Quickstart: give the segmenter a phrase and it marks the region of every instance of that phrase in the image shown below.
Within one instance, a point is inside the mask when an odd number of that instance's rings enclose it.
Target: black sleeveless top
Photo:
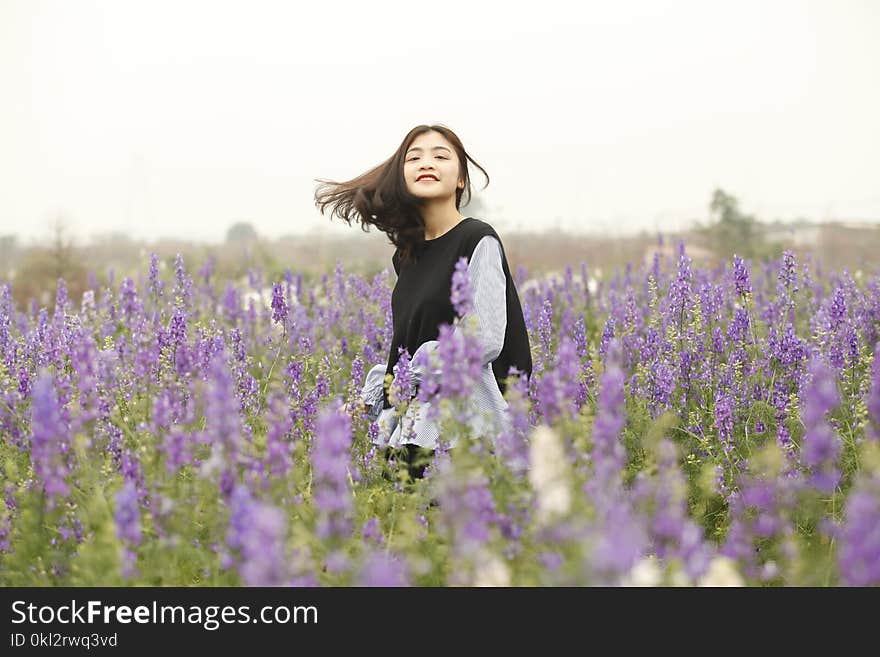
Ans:
[[[392,255],[392,263],[398,276],[392,295],[393,334],[386,374],[393,374],[393,369],[399,358],[398,348],[404,346],[411,356],[422,343],[438,339],[440,324],[452,324],[457,315],[450,300],[452,278],[456,261],[463,256],[469,262],[477,243],[488,234],[501,241],[492,226],[476,218],[467,217],[441,236],[424,242],[415,252],[413,261],[401,265],[398,250]],[[531,351],[521,305],[503,248],[501,244],[503,270],[506,278],[506,328],[503,346],[499,355],[492,363],[493,372],[501,393],[505,392],[509,367],[514,366],[531,377],[532,370]],[[384,408],[390,408],[386,390],[383,390]]]

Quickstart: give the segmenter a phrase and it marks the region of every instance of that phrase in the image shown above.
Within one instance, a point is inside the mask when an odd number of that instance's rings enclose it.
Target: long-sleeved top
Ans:
[[[508,405],[502,395],[491,364],[499,355],[504,343],[506,326],[506,278],[502,265],[502,249],[499,240],[489,234],[479,240],[468,265],[468,277],[473,297],[473,309],[479,329],[479,338],[483,347],[481,376],[474,388],[470,398],[474,415],[470,428],[473,435],[496,435],[499,430],[509,428]],[[383,382],[386,374],[386,363],[378,363],[369,370],[361,394],[362,399],[370,407],[368,418],[378,423],[378,445],[396,447],[407,443],[429,448],[436,448],[439,432],[436,420],[426,419],[432,402],[412,401],[402,418],[394,407],[384,408]],[[437,340],[429,340],[421,344],[411,358],[411,371],[414,388],[420,383],[430,360],[428,356],[439,344]],[[461,331],[461,326],[457,325],[454,331]]]

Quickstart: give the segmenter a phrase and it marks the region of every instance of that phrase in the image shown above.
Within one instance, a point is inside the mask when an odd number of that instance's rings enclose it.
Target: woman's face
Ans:
[[[403,173],[408,191],[415,196],[424,199],[444,199],[455,195],[457,188],[463,187],[463,182],[459,178],[459,165],[456,153],[449,141],[442,134],[432,131],[428,131],[416,137],[405,154]]]

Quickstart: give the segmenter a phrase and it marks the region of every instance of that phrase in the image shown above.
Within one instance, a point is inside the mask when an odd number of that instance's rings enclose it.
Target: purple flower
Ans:
[[[782,263],[779,269],[778,276],[778,281],[781,287],[791,291],[797,280],[797,273],[794,255],[791,251],[787,250],[783,253]]]
[[[262,267],[256,268],[249,268],[248,273],[249,284],[252,289],[259,291],[262,286]]]
[[[670,440],[663,438],[658,447],[658,471],[656,477],[646,481],[650,482],[650,492],[655,512],[650,527],[657,556],[664,559],[676,557],[681,560],[690,579],[696,579],[704,573],[708,566],[711,555],[710,547],[703,541],[701,528],[688,516],[687,485],[677,463],[677,453],[675,445]]]
[[[591,551],[588,566],[594,577],[598,577],[598,583],[605,585],[617,583],[622,576],[628,573],[648,548],[648,534],[642,520],[632,512],[628,502],[623,496],[617,496],[611,504],[600,512],[600,530],[596,531],[594,545]]]
[[[191,440],[192,442],[192,435],[179,426],[173,426],[164,436],[161,446],[161,450],[164,454],[166,471],[170,474],[175,474],[182,466],[193,463]]]
[[[742,308],[737,308],[734,314],[734,318],[730,322],[728,326],[727,339],[733,342],[746,342],[749,334],[750,318],[746,309]]]
[[[720,313],[723,301],[723,291],[721,287],[709,282],[700,284],[699,293],[702,317],[706,321],[716,321],[720,319]]]
[[[9,504],[7,500],[6,502],[0,502],[0,555],[11,553],[10,539],[12,532],[12,518],[14,506]]]
[[[148,278],[149,276],[149,290],[156,300],[161,296],[164,285],[163,281],[160,280],[159,275],[158,255],[152,252],[150,256]]]
[[[142,311],[142,306],[138,297],[136,288],[133,279],[128,277],[124,278],[120,287],[120,303],[121,309],[126,318],[131,319],[139,315]]]
[[[240,485],[235,487],[230,499],[230,523],[226,540],[227,546],[238,553],[238,558],[227,558],[225,567],[236,563],[240,575],[246,586],[279,586],[284,584],[288,576],[284,545],[286,529],[284,515],[279,509],[254,499],[246,487]]]
[[[126,479],[116,494],[115,499],[116,506],[115,517],[117,536],[131,546],[136,546],[140,544],[142,539],[139,505],[139,495],[135,482],[131,479]]]
[[[370,542],[376,545],[380,545],[383,541],[383,537],[378,518],[374,516],[369,519],[364,525],[362,532],[362,539],[365,543]]]
[[[867,407],[869,415],[873,423],[873,432],[870,436],[875,440],[880,440],[880,342],[874,346],[874,357],[872,367],[872,380],[867,402]]]
[[[806,430],[803,437],[802,458],[803,462],[811,471],[810,481],[817,490],[826,493],[833,492],[840,480],[840,473],[837,466],[837,458],[841,449],[841,442],[826,419],[825,415],[838,406],[840,402],[836,375],[821,356],[814,358],[810,364],[811,379],[805,390],[802,417]]]
[[[145,478],[141,465],[136,454],[126,448],[122,454],[120,462],[120,472],[125,479],[134,482],[140,499],[146,499],[147,496]]]
[[[57,283],[55,309],[53,318],[55,322],[60,328],[64,323],[64,317],[66,313],[66,308],[68,301],[68,295],[66,283],[63,278],[58,278]]]
[[[211,255],[205,262],[199,272],[200,277],[201,277],[205,284],[208,284],[210,279],[213,274],[216,263],[216,256]]]
[[[187,340],[187,319],[186,312],[181,308],[176,308],[171,319],[168,332],[169,338],[169,343],[176,348],[186,344]]]
[[[617,477],[625,465],[626,457],[620,434],[626,422],[624,393],[625,377],[620,365],[622,355],[619,341],[613,339],[609,344],[609,349],[605,369],[601,377],[598,403],[599,409],[594,423],[592,436],[593,450],[592,456],[594,471],[594,477],[589,487],[596,493],[617,481]]]
[[[273,313],[272,318],[275,323],[285,325],[289,310],[284,294],[284,290],[281,283],[275,282],[272,288],[272,298],[271,305]]]
[[[728,391],[720,389],[716,391],[714,407],[714,425],[718,432],[718,438],[724,452],[729,455],[733,451],[734,447],[733,429],[734,427],[734,398]]]
[[[266,419],[268,426],[266,440],[265,473],[274,478],[283,478],[287,476],[293,464],[292,445],[289,436],[293,424],[286,397],[279,393],[272,393],[269,402],[270,411]]]
[[[44,490],[50,501],[51,509],[59,497],[69,495],[70,488],[66,480],[69,474],[66,457],[70,448],[68,428],[63,421],[52,376],[44,370],[35,381],[33,392],[31,425],[32,429],[31,446],[31,455],[34,469],[43,486]]]
[[[404,560],[397,558],[393,558],[380,551],[373,551],[368,554],[361,569],[358,585],[366,587],[398,587],[409,586],[408,566]]]
[[[557,571],[564,564],[564,559],[558,552],[544,551],[539,554],[538,557],[540,563],[547,571]]]
[[[578,356],[583,359],[589,360],[589,354],[583,314],[577,318],[572,329],[571,335],[576,345]]]
[[[805,360],[807,351],[805,342],[798,337],[792,324],[787,322],[784,333],[781,339],[774,338],[770,339],[768,344],[771,356],[777,358],[780,362],[787,370],[799,367],[801,362]]]
[[[876,475],[867,476],[863,474],[857,481],[847,500],[845,508],[845,523],[841,533],[838,554],[838,563],[843,584],[847,586],[880,586],[880,517],[880,478]]]
[[[439,372],[429,368],[421,380],[418,395],[420,401],[428,401],[435,390],[439,389],[444,398],[468,397],[473,389],[476,381],[480,378],[483,365],[483,347],[479,339],[464,332],[448,324],[440,324],[435,353],[442,367]]]
[[[451,283],[451,293],[450,300],[458,316],[461,317],[471,312],[473,308],[473,295],[469,279],[467,258],[461,256],[456,262]]]
[[[242,423],[233,381],[227,362],[228,357],[225,350],[212,358],[209,372],[210,378],[205,400],[205,427],[204,434],[207,440],[212,446],[212,458],[209,468],[219,466],[225,470],[221,474],[221,492],[226,496],[232,493],[232,470],[243,460],[240,454],[244,443]]]
[[[669,296],[669,313],[680,330],[682,326],[685,311],[692,295],[691,282],[693,277],[690,267],[691,259],[683,253],[679,257],[678,271],[676,277],[670,285]]]
[[[193,293],[192,288],[192,280],[188,275],[185,267],[182,255],[178,253],[175,259],[175,294],[179,304],[181,304],[185,307],[189,307],[192,300]]]
[[[531,430],[531,424],[529,418],[530,407],[528,385],[528,380],[524,373],[519,373],[515,367],[511,365],[508,392],[506,396],[510,421],[503,429],[496,442],[496,446],[504,461],[513,473],[518,476],[522,476],[527,472],[529,457],[529,449],[528,436]]]
[[[845,292],[842,286],[837,286],[834,291],[829,308],[828,314],[831,324],[830,328],[835,331],[845,322],[847,314]]]
[[[744,296],[751,293],[752,290],[749,271],[741,257],[734,255],[734,282],[737,293],[741,296]]]
[[[582,365],[576,349],[576,345],[572,339],[564,335],[560,340],[556,358],[555,376],[560,380],[560,388],[571,413],[575,416],[587,400],[587,392],[586,387],[581,381]]]
[[[613,317],[609,317],[606,322],[601,335],[599,349],[598,351],[601,356],[605,356],[610,342],[615,336],[615,321]]]
[[[411,366],[410,355],[408,351],[404,346],[399,347],[399,355],[398,360],[393,369],[394,377],[389,392],[389,398],[395,406],[410,401],[413,395],[413,388],[415,381],[414,373]]]
[[[538,332],[541,348],[541,357],[543,361],[551,358],[552,354],[553,318],[553,305],[551,300],[547,297],[543,302],[538,319]]]
[[[496,525],[499,518],[486,476],[480,471],[467,471],[456,469],[449,458],[438,461],[436,476],[437,492],[440,508],[440,529],[451,541],[451,559],[453,563],[451,581],[452,585],[466,585],[473,582],[475,564],[482,559],[484,546],[489,542],[491,525]]]
[[[661,357],[650,364],[650,368],[648,372],[648,390],[650,397],[652,411],[656,413],[657,410],[667,410],[670,406],[673,392],[675,388],[675,372],[672,364],[667,361],[665,357]]]
[[[4,363],[7,369],[11,369],[12,357],[11,348],[13,344],[10,328],[15,312],[12,296],[11,285],[5,284],[0,287],[0,363]]]
[[[352,441],[351,419],[348,415],[326,407],[319,415],[311,452],[313,500],[317,513],[316,535],[323,540],[348,538],[352,529],[352,496],[349,487],[348,472],[350,464],[350,449]]]
[[[234,286],[231,282],[227,284],[222,297],[222,306],[224,318],[229,322],[233,324],[237,323],[241,317],[242,313],[238,290]]]

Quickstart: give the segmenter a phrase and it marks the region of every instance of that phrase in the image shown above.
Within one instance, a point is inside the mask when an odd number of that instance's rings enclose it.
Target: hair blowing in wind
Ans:
[[[467,194],[464,206],[471,200],[471,188],[467,162],[471,162],[484,174],[488,187],[489,177],[485,170],[467,153],[461,141],[453,131],[442,125],[418,125],[410,130],[392,156],[385,161],[351,180],[339,182],[322,179],[316,179],[320,184],[315,191],[315,204],[323,215],[329,206],[331,220],[334,215],[351,224],[354,219],[360,221],[363,231],[367,232],[367,223],[388,234],[391,243],[399,248],[401,261],[406,262],[420,244],[424,242],[424,222],[419,210],[421,200],[407,190],[403,172],[406,153],[415,138],[428,131],[434,131],[443,135],[453,147],[459,163],[459,175],[465,184],[456,191],[455,205],[458,210],[462,204],[462,197]]]

